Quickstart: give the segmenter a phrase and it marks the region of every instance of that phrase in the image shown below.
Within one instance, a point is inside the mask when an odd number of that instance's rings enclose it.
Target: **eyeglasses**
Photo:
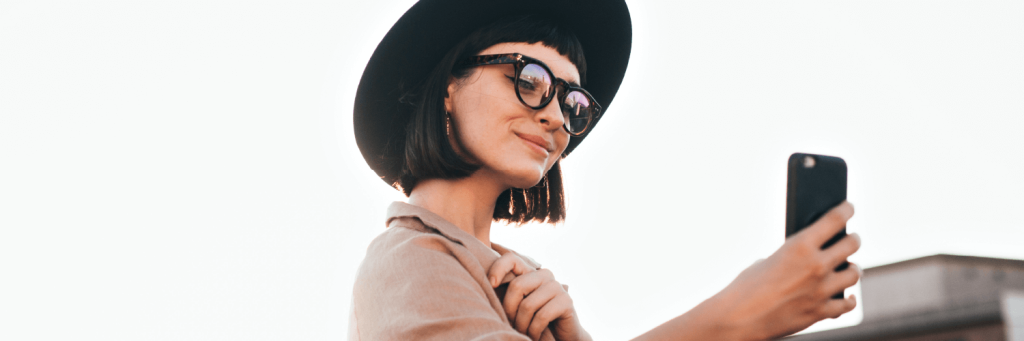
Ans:
[[[598,119],[603,109],[590,94],[581,87],[571,84],[563,79],[554,77],[550,69],[541,61],[518,53],[474,56],[458,65],[468,67],[499,64],[513,64],[515,68],[515,75],[508,78],[514,82],[516,94],[521,103],[535,110],[541,109],[548,105],[554,97],[558,98],[564,121],[563,128],[570,134],[574,136],[582,135]]]

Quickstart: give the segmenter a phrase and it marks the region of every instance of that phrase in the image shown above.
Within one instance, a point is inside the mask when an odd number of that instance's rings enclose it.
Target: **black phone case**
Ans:
[[[847,167],[845,161],[838,157],[799,153],[795,153],[790,156],[788,163],[786,230],[787,238],[813,223],[832,208],[846,200],[847,180]],[[845,228],[823,244],[822,249],[826,249],[847,235]],[[845,261],[836,267],[835,271],[842,271],[848,267],[849,263]],[[839,300],[844,298],[844,292],[839,292],[832,297]],[[807,157],[811,157],[814,161],[812,166],[805,162]]]

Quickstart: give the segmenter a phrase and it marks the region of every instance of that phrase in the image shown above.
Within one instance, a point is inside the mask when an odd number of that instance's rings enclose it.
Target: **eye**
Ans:
[[[532,91],[536,90],[536,86],[534,81],[525,77],[519,77],[517,86],[518,85],[521,91]],[[505,75],[511,82],[516,83],[516,79],[512,76],[509,76]]]

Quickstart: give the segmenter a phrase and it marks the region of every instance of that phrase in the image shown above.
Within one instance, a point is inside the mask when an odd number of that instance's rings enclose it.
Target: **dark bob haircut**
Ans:
[[[471,73],[470,68],[456,67],[457,62],[478,54],[483,50],[499,43],[541,43],[556,50],[576,66],[581,78],[581,83],[585,85],[586,64],[581,44],[573,33],[553,20],[533,15],[507,17],[475,31],[448,52],[432,71],[426,80],[405,93],[401,102],[412,106],[412,116],[406,128],[405,157],[402,175],[399,180],[399,187],[408,197],[420,180],[436,178],[453,179],[467,177],[479,168],[458,156],[447,137],[447,125],[444,101],[447,95],[447,88],[451,79],[463,79]],[[496,201],[493,219],[520,224],[532,221],[554,223],[562,221],[565,216],[564,193],[559,162],[555,163],[538,185],[526,189],[512,188],[502,193]]]

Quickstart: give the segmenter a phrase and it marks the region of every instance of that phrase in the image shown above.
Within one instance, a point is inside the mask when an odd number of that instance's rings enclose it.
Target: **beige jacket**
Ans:
[[[473,236],[426,209],[401,202],[394,202],[388,209],[386,230],[373,240],[357,273],[349,319],[349,340],[531,340],[511,326],[501,303],[508,283],[515,275],[508,274],[497,291],[491,287],[485,273],[499,256],[512,251],[492,242],[492,249]],[[539,269],[540,265],[528,257],[516,253],[532,267]],[[545,333],[544,340],[552,340],[550,333]]]

